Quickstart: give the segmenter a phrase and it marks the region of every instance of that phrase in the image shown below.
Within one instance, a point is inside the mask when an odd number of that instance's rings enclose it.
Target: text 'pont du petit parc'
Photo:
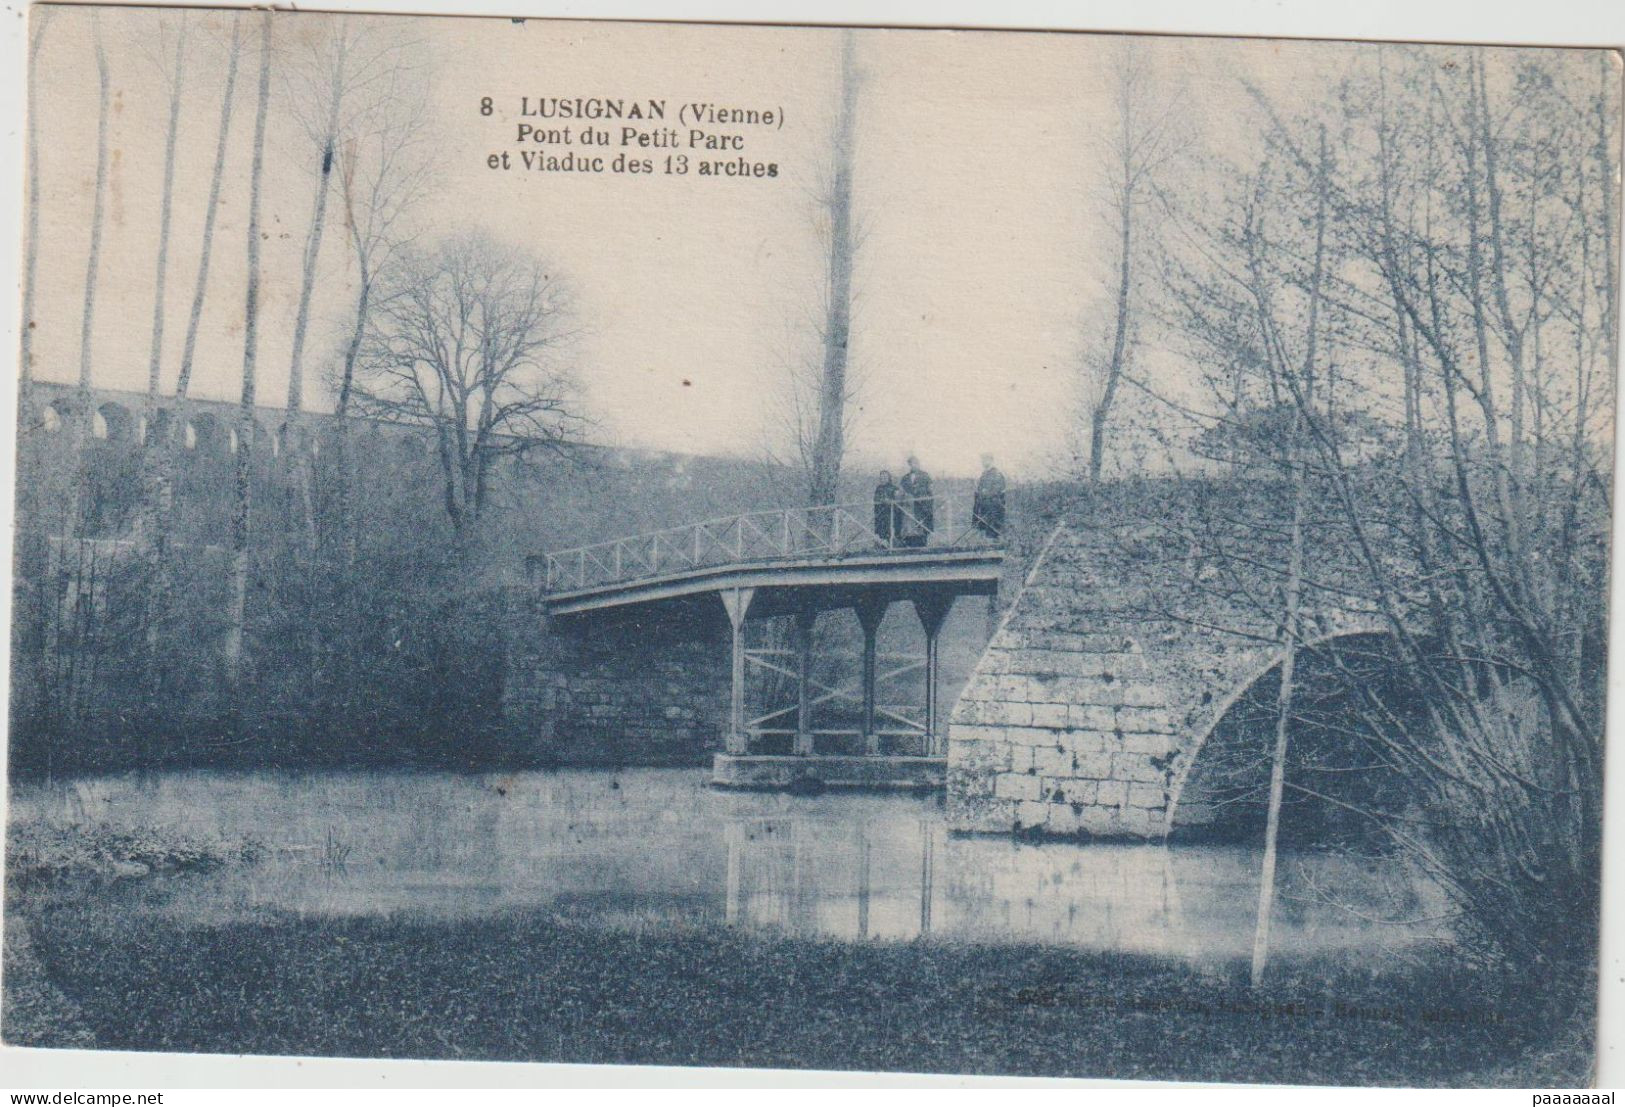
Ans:
[[[479,100],[479,115],[509,124],[512,147],[491,152],[485,162],[490,170],[556,174],[600,174],[755,179],[777,179],[780,166],[756,148],[784,126],[783,107],[739,106],[702,101],[672,102],[662,98],[631,99],[590,97],[518,96],[507,111],[499,98],[487,96]]]

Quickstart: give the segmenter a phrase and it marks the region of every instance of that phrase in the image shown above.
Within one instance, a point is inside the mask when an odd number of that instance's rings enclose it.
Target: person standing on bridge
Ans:
[[[882,471],[874,495],[874,529],[879,545],[891,549],[896,543],[899,531],[901,491],[889,471]]]
[[[983,470],[976,487],[973,503],[973,524],[978,531],[995,541],[1001,537],[1005,524],[1006,477],[994,466],[992,454],[983,454],[981,458]]]
[[[908,469],[899,486],[902,497],[901,509],[900,545],[917,548],[926,546],[934,526],[934,500],[930,475],[922,469],[916,455],[907,459]]]

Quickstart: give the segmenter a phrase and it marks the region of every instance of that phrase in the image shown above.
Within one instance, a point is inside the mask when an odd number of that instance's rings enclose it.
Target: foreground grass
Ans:
[[[1050,948],[914,943],[853,944],[749,934],[721,928],[597,929],[538,912],[456,923],[390,920],[285,919],[214,927],[188,927],[70,899],[28,909],[35,955],[103,1048],[168,1051],[844,1069],[1363,1084],[1575,1084],[1587,1080],[1591,1005],[1524,993],[1513,982],[1439,969],[1394,976],[1329,975],[1312,965],[1286,969],[1265,993],[1253,993],[1237,971],[1210,976],[1154,959]]]

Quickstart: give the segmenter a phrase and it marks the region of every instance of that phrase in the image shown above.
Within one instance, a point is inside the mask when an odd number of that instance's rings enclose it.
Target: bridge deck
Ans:
[[[987,595],[996,591],[1004,559],[1004,550],[994,545],[977,548],[935,548],[885,551],[837,556],[771,558],[683,570],[624,582],[614,582],[547,594],[546,607],[552,615],[567,615],[680,598],[705,593],[754,588],[765,601],[771,591],[794,589],[802,603],[818,610],[850,606],[855,593],[881,591],[902,592],[922,586],[959,595]]]
[[[797,590],[799,598],[825,608],[849,605],[854,593],[928,586],[953,594],[985,594],[995,589],[1003,560],[1003,546],[980,527],[962,500],[931,497],[898,501],[887,514],[866,503],[763,511],[715,519],[547,554],[532,563],[533,574],[542,577],[550,613],[564,615],[738,589]]]

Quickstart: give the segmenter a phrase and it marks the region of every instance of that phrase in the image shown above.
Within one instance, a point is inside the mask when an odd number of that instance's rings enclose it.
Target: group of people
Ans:
[[[935,504],[930,475],[923,470],[916,455],[907,458],[907,471],[900,481],[895,481],[889,471],[882,471],[874,495],[874,530],[880,545],[887,547],[917,548],[926,546],[935,526]],[[992,455],[984,454],[981,458],[983,469],[973,498],[972,526],[990,539],[997,540],[1002,536],[1005,525],[1006,478],[994,465]]]

